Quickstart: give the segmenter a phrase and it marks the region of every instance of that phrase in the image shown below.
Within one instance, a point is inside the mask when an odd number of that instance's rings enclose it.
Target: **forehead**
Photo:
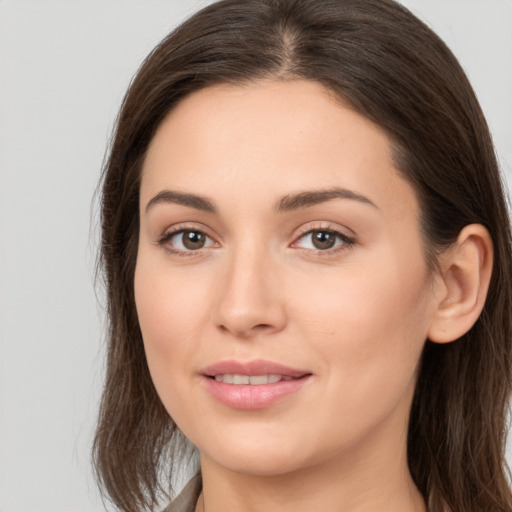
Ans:
[[[329,91],[316,82],[301,80],[279,81],[265,80],[241,86],[219,85],[208,87],[190,95],[175,107],[163,121],[149,147],[143,168],[141,194],[142,201],[165,187],[208,195],[216,193],[221,201],[239,198],[241,202],[256,198],[260,204],[274,196],[284,195],[306,189],[341,187],[353,189],[385,207],[401,207],[414,211],[417,207],[413,189],[395,170],[389,137],[381,128],[345,105]]]

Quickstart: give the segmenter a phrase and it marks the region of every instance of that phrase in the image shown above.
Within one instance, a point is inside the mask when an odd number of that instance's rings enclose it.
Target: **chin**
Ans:
[[[299,460],[296,455],[294,457],[287,453],[261,450],[254,450],[250,452],[246,450],[241,453],[236,450],[230,451],[224,451],[218,454],[214,453],[207,455],[215,464],[222,466],[226,470],[237,473],[262,477],[275,477],[288,474],[308,466],[307,461]]]
[[[313,466],[325,459],[329,458],[335,450],[321,450],[312,443],[305,441],[310,436],[295,435],[287,429],[280,430],[287,435],[281,435],[277,432],[260,435],[249,429],[245,431],[244,435],[233,435],[233,432],[223,432],[220,438],[212,439],[204,439],[197,445],[202,457],[227,470],[237,473],[263,477],[274,477],[287,474]]]

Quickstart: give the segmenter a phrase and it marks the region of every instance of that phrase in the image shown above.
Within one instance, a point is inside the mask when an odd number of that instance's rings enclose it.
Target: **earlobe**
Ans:
[[[465,227],[460,233],[455,244],[446,251],[440,257],[441,274],[439,278],[442,282],[442,293],[432,320],[428,334],[430,340],[437,343],[446,343],[456,340],[468,332],[477,320],[484,306],[491,277],[493,264],[493,247],[491,238],[486,228],[479,224],[472,224]]]

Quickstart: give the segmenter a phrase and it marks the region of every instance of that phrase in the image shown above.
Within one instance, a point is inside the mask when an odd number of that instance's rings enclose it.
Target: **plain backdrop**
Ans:
[[[124,91],[143,58],[170,29],[208,0],[0,0],[0,512],[90,512],[104,510],[90,472],[90,448],[103,370],[102,319],[93,284],[97,232],[92,221],[91,204],[109,136]],[[505,175],[512,173],[512,0],[404,0],[405,4],[431,25],[446,41],[465,67],[486,113]]]

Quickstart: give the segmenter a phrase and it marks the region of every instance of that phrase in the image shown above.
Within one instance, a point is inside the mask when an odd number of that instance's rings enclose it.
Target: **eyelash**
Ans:
[[[309,228],[301,233],[299,235],[291,245],[291,247],[297,247],[298,242],[305,239],[307,236],[311,236],[315,233],[322,233],[332,235],[335,237],[335,243],[334,247],[326,249],[311,248],[303,250],[309,251],[313,251],[315,254],[323,256],[333,256],[341,252],[351,249],[356,243],[356,238],[348,236],[344,233],[332,227],[326,226],[319,226],[317,227]]]
[[[191,227],[178,226],[171,231],[165,233],[157,240],[157,244],[161,246],[174,255],[181,257],[191,257],[200,256],[204,250],[219,244],[202,229]],[[324,249],[302,248],[303,250],[323,256],[335,255],[340,252],[350,250],[356,243],[355,238],[346,235],[338,230],[331,227],[326,227],[320,226],[307,229],[298,235],[290,247],[301,249],[297,246],[300,240],[304,240],[307,236],[311,236],[315,233],[326,233],[334,236],[336,245],[332,248]],[[202,247],[196,250],[181,250],[169,245],[169,242],[178,235],[183,235],[188,232],[202,235],[214,243],[208,247]]]
[[[218,245],[205,231],[204,229],[196,228],[188,226],[178,226],[170,231],[165,233],[157,240],[157,244],[165,248],[170,253],[179,257],[192,257],[201,255],[203,248],[195,250],[181,250],[171,246],[169,243],[172,239],[178,235],[183,235],[188,232],[203,235],[209,240]]]

